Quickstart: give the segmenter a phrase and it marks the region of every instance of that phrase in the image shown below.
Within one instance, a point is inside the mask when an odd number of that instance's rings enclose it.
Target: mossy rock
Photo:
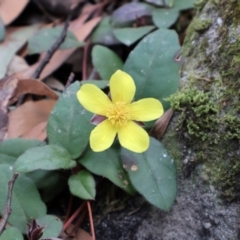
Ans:
[[[188,29],[183,48],[183,56],[184,62],[181,73],[181,90],[170,98],[172,107],[175,111],[174,126],[165,134],[164,141],[167,145],[168,150],[177,156],[181,156],[177,161],[183,167],[182,161],[186,158],[185,152],[191,152],[191,170],[200,164],[205,165],[200,176],[208,176],[208,182],[214,184],[221,192],[225,199],[229,201],[238,200],[240,196],[240,153],[239,149],[240,141],[240,31],[240,2],[237,0],[223,0],[219,1],[215,0],[201,0],[196,3],[197,9],[196,18],[192,22]],[[176,149],[172,150],[172,141],[181,143],[178,151],[182,153],[181,155],[176,153]],[[173,132],[177,130],[176,137],[172,139]],[[171,144],[167,143],[171,140]]]

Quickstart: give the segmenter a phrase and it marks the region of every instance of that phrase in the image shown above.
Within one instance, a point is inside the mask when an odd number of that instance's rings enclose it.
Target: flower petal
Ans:
[[[156,99],[152,98],[146,98],[141,100],[140,100],[129,105],[129,108],[132,120],[141,121],[150,121],[158,118],[163,115],[164,109],[163,111],[163,107],[160,101]]]
[[[148,149],[149,145],[149,137],[146,131],[135,123],[131,121],[127,123],[129,124],[122,127],[118,130],[118,135],[120,143],[122,146],[134,152],[140,153],[145,151]]]
[[[98,152],[105,150],[111,146],[113,142],[117,132],[117,129],[111,124],[109,120],[105,120],[94,128],[91,133],[90,138],[90,145],[93,151]]]
[[[135,83],[130,75],[120,70],[117,70],[112,76],[110,80],[110,89],[111,97],[114,103],[116,102],[120,102],[131,103],[134,97],[136,89]]]
[[[105,116],[108,108],[111,103],[111,102],[107,95],[101,90],[99,88],[92,84],[84,84],[77,93],[77,97],[82,106],[92,113],[94,113]]]

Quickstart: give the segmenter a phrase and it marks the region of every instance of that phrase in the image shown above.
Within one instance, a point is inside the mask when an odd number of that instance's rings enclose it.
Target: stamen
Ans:
[[[125,102],[117,102],[115,103],[114,103],[110,106],[108,111],[107,112],[107,116],[109,120],[110,120],[113,125],[118,126],[122,126],[126,125],[126,124],[130,119],[130,114],[129,109]]]

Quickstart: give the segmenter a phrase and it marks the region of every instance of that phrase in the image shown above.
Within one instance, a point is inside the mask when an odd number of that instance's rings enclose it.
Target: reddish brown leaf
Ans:
[[[29,94],[33,94],[45,96],[51,99],[57,100],[58,99],[58,95],[45,84],[43,82],[33,79],[21,79],[18,83],[18,85],[15,94],[14,94],[12,102],[16,101],[19,96],[29,93]]]
[[[173,110],[170,108],[169,110],[165,112],[163,116],[158,119],[154,125],[151,131],[151,135],[155,136],[157,139],[161,139],[165,132],[168,126],[170,121],[173,114]]]
[[[52,110],[56,102],[55,100],[41,100],[39,101],[30,101],[26,102],[22,105],[9,113],[8,135],[8,138],[16,138],[28,133],[35,127],[39,124],[47,121]]]
[[[40,123],[34,127],[28,132],[22,135],[21,138],[28,139],[36,139],[42,141],[43,141],[47,138],[47,134],[46,130],[47,122],[44,122]]]
[[[0,0],[0,15],[5,25],[6,25],[12,22],[22,11],[25,7],[29,1],[30,0]]]

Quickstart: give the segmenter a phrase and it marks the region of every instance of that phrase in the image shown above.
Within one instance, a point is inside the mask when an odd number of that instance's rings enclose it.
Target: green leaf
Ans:
[[[82,107],[77,98],[76,94],[80,87],[80,82],[75,82],[69,86],[59,99],[54,108],[50,116],[47,127],[47,132],[50,145],[51,144],[60,146],[68,150],[72,157],[74,159],[80,156],[86,147],[89,141],[90,132],[95,127],[90,122],[93,114],[87,111]]]
[[[70,190],[70,191],[73,195],[78,197],[82,199],[89,200],[94,200],[96,195],[95,182],[93,177],[92,174],[85,170],[83,170],[78,173],[70,177],[68,182]]]
[[[113,12],[112,17],[112,26],[117,27],[126,27],[139,18],[146,16],[151,16],[154,7],[148,4],[144,3],[137,2],[133,2],[131,3],[126,3],[124,4]]]
[[[63,27],[57,26],[59,27],[51,28],[45,28],[40,30],[33,36],[29,39],[28,46],[29,54],[33,54],[40,53],[47,51],[56,41],[62,33]],[[80,42],[76,37],[71,31],[67,31],[67,35],[63,43],[61,44],[59,48],[62,49],[66,49],[71,48],[80,47],[84,46],[85,42]]]
[[[146,0],[144,1],[152,4],[153,4],[157,6],[164,6],[164,1],[162,0]]]
[[[61,173],[57,171],[56,171],[37,170],[24,174],[28,177],[31,178],[38,189],[41,189],[41,196],[44,202],[47,202],[52,199],[58,194],[64,190],[67,185],[67,180],[65,176]]]
[[[4,39],[5,35],[5,27],[1,17],[0,18],[0,41],[1,43]]]
[[[110,17],[108,16],[104,17],[103,17],[101,21],[93,32],[91,36],[91,42],[94,43],[102,44],[107,45],[112,45],[119,44],[119,42],[116,38],[113,33],[113,28],[111,24],[110,23]]]
[[[44,227],[43,231],[43,235],[41,236],[40,240],[47,239],[55,237],[58,237],[62,229],[63,225],[60,219],[55,216],[51,215],[46,215],[41,217],[36,220],[37,224],[41,227]]]
[[[111,181],[116,185],[121,188],[127,192],[131,194],[135,194],[135,190],[133,189],[126,172],[125,171],[122,166],[118,150],[112,147],[102,152],[93,152],[89,147],[86,152],[78,161],[86,168],[91,172],[97,175],[99,175],[105,177]]]
[[[39,28],[39,25],[32,25],[28,27],[24,27],[10,33],[8,37],[9,37],[5,44],[0,45],[0,57],[1,55],[0,62],[0,79],[4,78],[6,74],[9,65],[13,57],[20,48],[25,44],[29,37],[33,35],[35,31]]]
[[[14,185],[12,197],[12,202],[11,206],[12,210],[11,214],[9,218],[9,223],[13,226],[17,228],[22,232],[26,232],[27,228],[27,224],[31,218],[37,218],[42,216],[46,214],[46,206],[42,201],[38,192],[32,180],[24,175],[19,175]],[[7,197],[8,189],[8,183],[13,175],[13,166],[5,164],[0,164],[0,179],[1,177],[0,186],[0,212],[1,216],[5,207]]]
[[[161,143],[151,137],[149,150],[141,154],[132,152],[126,149],[122,149],[121,154],[122,161],[126,171],[127,171],[131,181],[133,185],[139,193],[143,195],[150,203],[161,209],[165,210],[169,210],[173,203],[175,199],[177,190],[176,179],[176,171],[173,159],[169,155]]]
[[[131,45],[148,33],[155,28],[153,27],[155,26],[143,26],[145,27],[133,28],[122,28],[114,29],[114,34],[118,40],[127,46],[129,46]]]
[[[96,68],[100,75],[102,79],[110,79],[112,75],[116,70],[124,68],[123,67],[123,63],[122,61],[113,51],[106,47],[98,45],[95,45],[92,51],[92,59],[94,67]]]
[[[93,84],[101,89],[102,89],[106,88],[109,84],[109,80],[86,80],[79,82],[82,84],[80,85],[89,84]]]
[[[76,166],[76,162],[71,160],[71,157],[67,150],[58,146],[52,145],[46,145],[48,146],[38,147],[32,148],[28,150],[17,159],[16,162],[14,166],[14,170],[17,172],[29,172],[40,169],[45,170],[67,169],[68,169],[72,168]]]
[[[196,0],[175,0],[173,6],[175,8],[179,10],[183,10],[191,8],[194,8],[194,4],[198,1]]]
[[[164,99],[176,92],[179,86],[179,64],[174,60],[175,56],[180,49],[178,37],[175,31],[164,29],[160,29],[143,38],[140,42],[130,54],[124,65],[124,71],[131,75],[135,81],[136,87],[136,93],[135,98],[136,100],[144,98],[150,97],[158,99],[162,102],[165,111],[169,109],[170,103]]]
[[[0,145],[0,164],[4,164],[4,163],[8,164],[13,165],[18,157],[21,155],[27,150],[34,147],[40,146],[44,146],[45,144],[46,143],[41,141],[35,140],[30,140],[18,138],[14,139],[7,139],[3,141]]]
[[[153,21],[155,25],[159,28],[168,28],[174,24],[178,18],[179,14],[179,10],[175,8],[169,8],[165,9],[155,9],[153,12]]]
[[[23,240],[23,237],[20,231],[17,229],[13,227],[8,227],[7,229],[3,231],[2,235],[0,236],[0,240]]]

